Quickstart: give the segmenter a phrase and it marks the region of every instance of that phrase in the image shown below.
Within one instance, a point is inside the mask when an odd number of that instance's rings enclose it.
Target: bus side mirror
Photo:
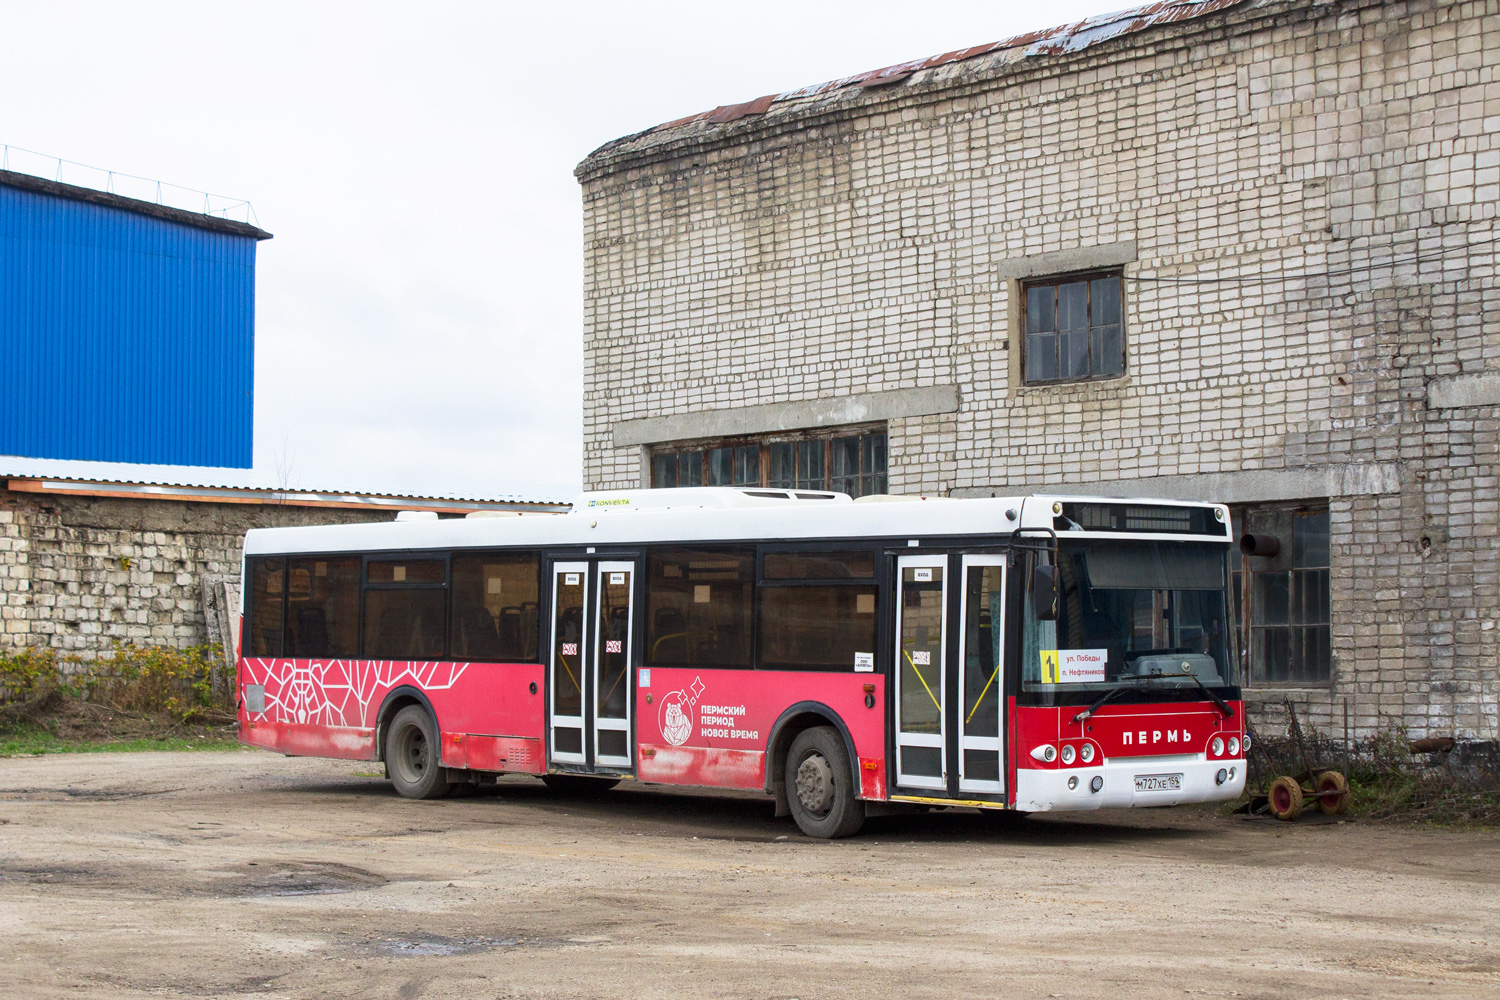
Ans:
[[[1036,565],[1033,569],[1031,586],[1035,613],[1038,620],[1053,621],[1057,619],[1057,602],[1056,567],[1052,565]]]

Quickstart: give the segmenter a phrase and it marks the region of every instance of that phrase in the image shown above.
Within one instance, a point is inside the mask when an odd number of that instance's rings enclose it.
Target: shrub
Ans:
[[[56,650],[29,648],[10,653],[0,652],[0,702],[32,700],[52,692],[139,713],[166,713],[184,720],[212,709],[229,709],[233,702],[228,684],[215,685],[215,668],[223,662],[217,644],[190,648],[148,647],[117,643],[110,654],[88,662],[75,654],[58,654]]]

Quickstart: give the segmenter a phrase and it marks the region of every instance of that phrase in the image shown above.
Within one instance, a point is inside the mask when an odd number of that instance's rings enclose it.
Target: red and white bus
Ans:
[[[1230,519],[1223,505],[1050,496],[929,500],[759,489],[689,488],[586,493],[568,514],[397,520],[392,523],[250,530],[246,539],[239,715],[242,742],[288,754],[381,761],[400,795],[437,798],[456,782],[492,781],[506,772],[539,775],[550,784],[601,788],[621,780],[763,791],[811,837],[850,836],[870,813],[903,804],[1039,811],[1232,800],[1243,790],[1248,742],[1239,688],[1229,579]]]

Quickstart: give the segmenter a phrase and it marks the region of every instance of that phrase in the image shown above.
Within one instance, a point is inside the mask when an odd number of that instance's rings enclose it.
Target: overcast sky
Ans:
[[[0,47],[8,94],[0,106],[0,142],[248,200],[274,240],[259,245],[255,475],[268,485],[491,495],[514,492],[570,497],[581,483],[581,211],[575,164],[603,142],[688,114],[1128,6],[1118,1],[976,2],[532,3],[55,4],[5,1]],[[12,153],[11,168],[51,174],[55,167]],[[102,178],[65,166],[62,180],[102,187]]]

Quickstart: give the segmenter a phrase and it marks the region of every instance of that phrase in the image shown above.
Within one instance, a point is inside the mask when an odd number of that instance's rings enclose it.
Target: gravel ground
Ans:
[[[508,779],[491,793],[427,803],[400,800],[368,765],[242,752],[74,755],[0,761],[0,997],[506,997],[1184,997],[1497,997],[1500,989],[1500,839],[1494,832],[1430,830],[1314,820],[1288,825],[1182,809],[1020,820],[958,811],[873,819],[859,838],[831,843],[805,839],[762,798],[623,786],[595,801],[557,796],[532,779]]]

